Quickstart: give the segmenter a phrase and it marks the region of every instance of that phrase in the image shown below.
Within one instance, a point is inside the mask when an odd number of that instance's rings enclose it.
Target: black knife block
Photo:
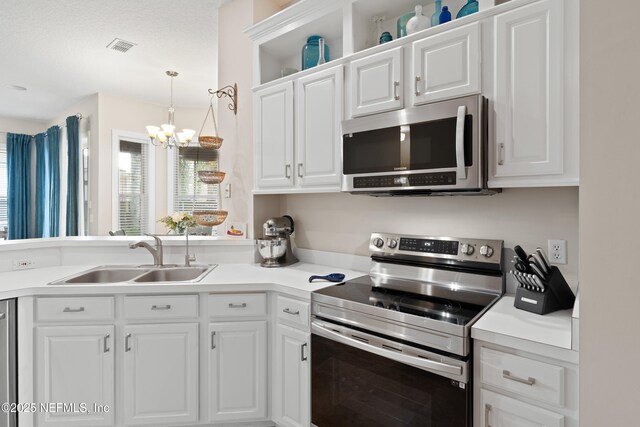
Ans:
[[[545,292],[540,292],[529,290],[519,286],[516,291],[514,306],[519,309],[542,315],[560,310],[569,309],[573,307],[575,300],[575,296],[561,273],[557,267],[551,266],[551,274],[548,279],[544,282],[545,288]]]

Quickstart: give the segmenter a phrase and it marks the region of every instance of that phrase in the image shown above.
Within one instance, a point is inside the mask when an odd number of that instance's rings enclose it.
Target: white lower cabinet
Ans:
[[[239,421],[266,418],[267,411],[267,321],[235,321],[229,322],[213,323],[209,325],[209,415],[209,420],[213,422],[226,421]]]
[[[274,383],[274,421],[284,427],[308,427],[310,423],[310,333],[283,325],[278,323],[276,330],[275,364]]]
[[[150,324],[125,326],[123,343],[124,355],[124,417],[126,425],[149,424],[154,425],[165,424],[194,423],[198,421],[198,323],[184,323],[182,324]]]
[[[114,401],[115,391],[114,387],[115,369],[113,343],[114,325],[101,326],[46,326],[36,328],[36,368],[35,372],[36,384],[35,402],[45,404],[65,403],[67,406],[63,408],[54,407],[47,411],[37,410],[37,426],[110,426],[114,424]]]
[[[512,398],[485,390],[481,391],[481,406],[484,412],[484,418],[482,427],[564,427],[564,416],[538,407],[521,402]]]

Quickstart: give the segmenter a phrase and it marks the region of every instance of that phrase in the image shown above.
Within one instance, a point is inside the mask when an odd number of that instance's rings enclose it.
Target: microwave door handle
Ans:
[[[465,126],[466,110],[466,106],[459,106],[457,114],[456,133],[456,170],[457,180],[467,180],[466,172],[464,154],[464,142]]]

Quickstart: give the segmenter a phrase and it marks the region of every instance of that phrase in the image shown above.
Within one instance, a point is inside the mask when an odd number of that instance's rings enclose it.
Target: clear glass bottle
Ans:
[[[468,0],[467,4],[464,5],[460,10],[456,16],[456,18],[460,18],[474,13],[478,12],[479,8],[479,4],[477,0]]]
[[[325,41],[322,37],[318,39],[318,58],[317,65],[321,65],[325,63],[326,63],[325,56]]]
[[[415,5],[415,16],[410,19],[409,20],[406,25],[406,30],[407,34],[412,34],[419,31],[426,29],[430,27],[430,19],[426,17],[422,14],[422,5]]]
[[[442,9],[442,1],[440,0],[436,0],[435,3],[435,11],[431,18],[431,26],[433,27],[439,25],[440,21],[439,23],[440,16]]]

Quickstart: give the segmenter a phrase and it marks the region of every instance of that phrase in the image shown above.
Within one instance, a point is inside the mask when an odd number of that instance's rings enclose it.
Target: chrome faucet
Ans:
[[[141,241],[129,244],[129,248],[132,249],[143,247],[149,251],[152,255],[154,260],[154,267],[163,267],[163,250],[162,243],[161,239],[157,236],[152,234],[145,233],[145,235],[152,237],[155,241],[155,248],[151,247],[147,242]]]
[[[191,266],[191,262],[196,260],[196,259],[195,255],[190,255],[189,252],[189,229],[188,225],[185,229],[186,244],[185,263],[185,267],[189,267]]]

